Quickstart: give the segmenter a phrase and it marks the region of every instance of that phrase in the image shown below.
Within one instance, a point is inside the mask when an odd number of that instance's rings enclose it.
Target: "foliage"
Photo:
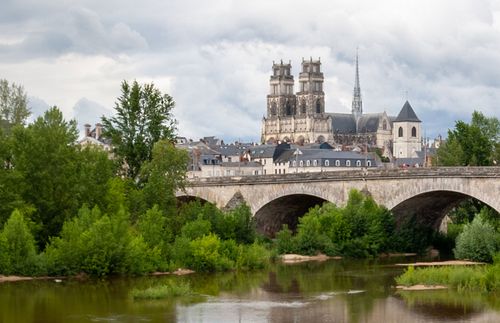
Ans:
[[[476,266],[447,266],[439,267],[415,268],[411,266],[400,276],[396,278],[396,282],[401,285],[410,286],[419,284],[430,285],[445,285],[461,291],[499,292],[500,288],[500,262],[497,260],[494,265]]]
[[[116,115],[110,118],[103,117],[102,121],[105,130],[103,135],[111,139],[114,148],[114,152],[121,165],[126,165],[125,170],[125,175],[130,178],[136,180],[139,174],[140,169],[143,163],[152,159],[152,153],[154,144],[163,139],[172,140],[174,136],[175,124],[171,111],[175,104],[171,96],[167,94],[163,94],[152,84],[147,84],[141,85],[135,80],[131,85],[127,82],[123,81],[121,87],[121,95],[115,105]]]
[[[27,105],[27,96],[22,85],[10,84],[6,79],[0,79],[0,128],[7,132],[8,132],[12,126],[19,125],[24,125],[31,113]]]
[[[491,262],[493,259],[493,255],[500,250],[500,233],[495,230],[493,226],[484,220],[482,213],[478,214],[471,223],[465,225],[462,232],[458,236],[456,242],[456,247],[454,251],[456,258],[463,259],[467,259],[476,261]]]
[[[187,164],[189,159],[188,154],[183,150],[176,149],[172,143],[166,140],[160,140],[154,144],[152,151],[152,157],[151,161],[145,161],[141,168],[141,180],[144,184],[143,192],[146,205],[151,208],[154,204],[158,205],[163,212],[170,214],[174,213],[176,205],[175,191],[179,189],[183,189],[185,184]]]
[[[404,218],[397,229],[393,239],[393,244],[395,248],[399,251],[406,252],[410,252],[423,253],[430,244],[433,238],[433,232],[432,228],[424,225],[418,221],[416,215],[412,215]]]
[[[187,263],[188,267],[198,271],[211,272],[228,270],[234,266],[234,262],[222,254],[221,245],[221,241],[219,237],[213,234],[210,234],[197,239],[190,241],[190,248],[192,252],[192,256],[189,263]]]
[[[90,192],[93,188],[85,185],[85,178],[91,174],[78,167],[80,162],[89,161],[85,158],[79,159],[78,152],[74,144],[77,137],[76,122],[64,120],[62,112],[54,106],[26,128],[18,127],[13,129],[12,142],[12,167],[20,178],[21,191],[23,200],[36,208],[36,212],[32,215],[32,220],[41,228],[36,237],[40,247],[44,246],[50,236],[58,234],[64,221],[72,216],[81,204],[80,197],[84,197],[85,192]],[[102,193],[96,190],[92,196]]]
[[[18,210],[14,210],[12,214],[6,223],[3,229],[0,233],[0,273],[5,274],[13,274],[30,275],[37,274],[39,270],[37,267],[38,263],[34,238],[23,215]]]
[[[498,119],[494,117],[489,118],[484,116],[481,112],[473,111],[472,118],[470,125],[462,121],[457,121],[453,130],[449,130],[447,141],[438,149],[436,164],[448,166],[485,166],[494,165],[500,162],[498,158],[500,143],[500,123]]]
[[[351,190],[347,204],[344,208],[339,208],[329,202],[311,209],[304,216],[300,218],[296,235],[292,236],[290,230],[285,227],[277,234],[276,247],[279,252],[296,252],[304,254],[314,254],[321,252],[331,256],[341,254],[353,257],[365,257],[388,251],[393,247],[392,241],[395,229],[395,223],[392,214],[386,209],[377,205],[372,199],[355,190]]]
[[[53,274],[74,274],[81,271],[94,276],[103,276],[111,274],[121,274],[125,273],[140,274],[154,270],[154,264],[158,262],[159,254],[157,250],[149,249],[142,236],[133,236],[130,231],[127,215],[123,208],[115,214],[103,214],[96,206],[91,210],[84,206],[79,212],[78,216],[66,222],[61,232],[61,237],[52,238],[45,252],[49,272]]]
[[[192,294],[191,286],[187,283],[180,281],[167,281],[164,285],[150,287],[142,290],[138,289],[134,289],[130,292],[130,296],[135,300],[140,299],[161,299],[173,297],[183,296],[187,296]]]

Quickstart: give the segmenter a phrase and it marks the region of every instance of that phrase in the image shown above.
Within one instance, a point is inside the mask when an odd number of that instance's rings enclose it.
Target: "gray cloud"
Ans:
[[[283,0],[230,1],[218,0],[203,2],[191,0],[162,2],[145,0],[138,6],[136,2],[111,0],[105,2],[96,0],[79,1],[77,6],[62,0],[43,2],[32,0],[17,1],[7,0],[0,13],[0,71],[6,71],[1,76],[25,85],[28,92],[42,98],[64,96],[66,102],[75,102],[83,96],[94,102],[94,106],[112,107],[122,79],[152,81],[174,96],[180,133],[194,138],[213,134],[229,139],[259,139],[261,118],[264,112],[272,60],[292,60],[294,74],[298,75],[301,57],[321,57],[325,78],[327,112],[349,112],[354,75],[353,57],[359,45],[362,90],[365,112],[385,111],[395,116],[407,97],[422,120],[429,136],[446,133],[446,128],[453,127],[455,119],[468,119],[474,109],[481,109],[486,115],[498,116],[500,60],[500,3],[492,0],[420,1],[318,1],[306,5]],[[41,83],[40,70],[47,74],[47,80],[64,85],[65,91],[56,86],[52,89]],[[86,117],[100,111],[89,109]]]

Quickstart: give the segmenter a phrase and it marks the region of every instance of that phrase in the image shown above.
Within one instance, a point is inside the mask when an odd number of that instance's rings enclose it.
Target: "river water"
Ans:
[[[366,261],[331,260],[319,263],[315,262],[291,265],[276,264],[265,270],[245,273],[195,274],[184,276],[173,276],[126,278],[117,278],[102,280],[25,281],[0,284],[0,322],[45,322],[49,323],[68,322],[298,322],[500,322],[500,298],[494,295],[460,294],[448,290],[399,292],[394,289],[394,277],[401,273],[403,269],[390,265],[395,262],[407,261],[411,259],[386,259]],[[165,300],[133,300],[129,295],[130,290],[163,284],[166,280],[180,280],[189,282],[194,292],[194,296]]]

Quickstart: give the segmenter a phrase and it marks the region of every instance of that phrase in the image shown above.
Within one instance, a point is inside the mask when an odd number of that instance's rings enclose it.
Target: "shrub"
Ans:
[[[20,211],[14,210],[0,233],[0,273],[7,274],[12,274],[31,275],[36,274],[41,269],[37,267],[37,258],[34,238],[28,227],[27,223]]]
[[[468,259],[476,261],[492,262],[494,254],[500,250],[500,234],[494,229],[492,225],[488,223],[482,218],[481,214],[478,214],[470,224],[465,225],[463,230],[457,238],[456,245],[454,252],[456,258],[463,259]]]
[[[176,282],[168,281],[164,285],[152,287],[142,290],[138,289],[134,289],[130,292],[130,296],[134,299],[162,299],[171,297],[186,296],[192,294],[191,288],[189,284],[181,281]]]
[[[189,222],[188,222],[182,227],[181,231],[181,235],[191,240],[197,239],[209,234],[211,231],[211,224],[209,221],[205,220],[200,216],[197,220]]]
[[[297,251],[297,245],[296,240],[292,235],[292,231],[288,228],[289,227],[285,224],[282,229],[276,235],[276,247],[279,254],[296,253]]]
[[[247,270],[262,269],[269,263],[270,255],[269,251],[263,246],[256,243],[249,245],[240,245],[238,257],[236,263],[236,269]]]
[[[221,243],[220,238],[213,234],[209,234],[209,235],[196,239],[190,242],[192,254],[191,262],[187,264],[189,268],[199,271],[210,272],[227,270],[233,268],[234,264],[231,260],[221,254],[220,251]]]

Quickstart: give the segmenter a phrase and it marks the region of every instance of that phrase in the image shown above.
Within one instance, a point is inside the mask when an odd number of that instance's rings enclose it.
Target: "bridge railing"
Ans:
[[[419,168],[397,169],[366,169],[366,168],[344,171],[337,171],[293,173],[277,175],[257,175],[224,177],[197,178],[188,180],[188,186],[240,185],[250,185],[280,183],[327,181],[361,180],[384,179],[403,179],[414,178],[437,177],[482,178],[498,178],[500,181],[500,167],[496,166],[490,167],[441,167]]]

